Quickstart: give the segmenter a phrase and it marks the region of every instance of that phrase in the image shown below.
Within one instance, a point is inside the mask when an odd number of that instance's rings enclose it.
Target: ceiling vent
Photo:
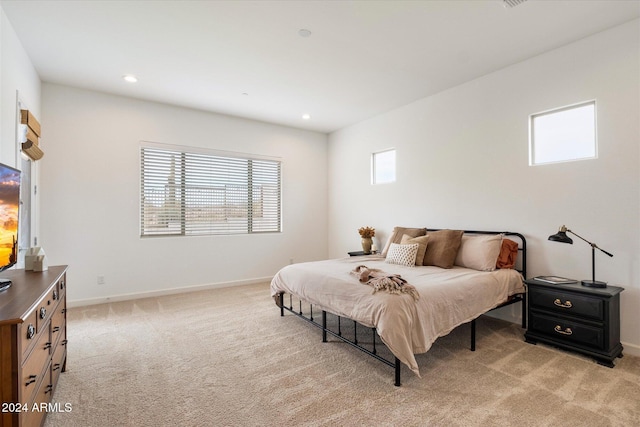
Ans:
[[[521,4],[527,1],[528,0],[502,0],[503,2],[503,6],[506,7],[512,8]]]

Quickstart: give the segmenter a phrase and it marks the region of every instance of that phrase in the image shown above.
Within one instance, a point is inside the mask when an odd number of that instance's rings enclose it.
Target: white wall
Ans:
[[[17,100],[16,95],[18,91],[21,100],[40,121],[40,99],[41,83],[36,71],[27,55],[12,26],[0,6],[0,162],[16,167],[21,166],[15,163],[17,159],[16,140]]]
[[[596,278],[627,288],[622,294],[622,342],[640,355],[640,246],[640,100],[639,31],[640,21],[636,20],[531,59],[331,134],[329,140],[329,256],[336,257],[359,247],[358,227],[368,225],[377,228],[376,243],[381,248],[394,225],[517,231],[526,235],[529,249],[528,276],[555,274],[581,279],[591,277],[591,251],[590,246],[576,238],[573,246],[549,242],[546,238],[564,224],[614,254],[613,258],[597,254]],[[530,114],[591,99],[597,99],[599,159],[532,167],[528,166],[528,118]],[[370,186],[370,153],[390,147],[397,148],[397,183]],[[520,310],[506,308],[501,315],[517,316]]]
[[[323,259],[327,252],[327,226],[326,215],[327,193],[327,136],[323,134],[171,106],[45,83],[42,90],[43,128],[47,135],[47,151],[41,167],[42,244],[52,264],[69,264],[69,304],[96,302],[129,294],[155,293],[204,285],[227,285],[269,278],[292,259],[296,262]],[[283,162],[283,232],[278,234],[157,238],[139,239],[139,144],[142,140],[281,157]],[[106,285],[97,285],[97,276],[105,276]]]

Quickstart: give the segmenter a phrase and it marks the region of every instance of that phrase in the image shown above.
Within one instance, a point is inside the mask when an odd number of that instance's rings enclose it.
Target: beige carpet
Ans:
[[[468,351],[469,329],[465,326],[438,340],[428,353],[418,356],[422,379],[403,368],[402,387],[393,387],[393,369],[340,342],[321,343],[321,331],[289,313],[282,319],[268,292],[268,284],[262,284],[70,309],[68,313],[68,371],[61,375],[53,401],[71,404],[71,413],[49,413],[45,426],[344,426],[376,425],[408,426],[640,426],[640,358],[628,356],[618,360],[615,369],[599,366],[589,359],[541,345],[534,346],[523,342],[523,329],[515,325],[483,316],[478,323],[477,352]]]

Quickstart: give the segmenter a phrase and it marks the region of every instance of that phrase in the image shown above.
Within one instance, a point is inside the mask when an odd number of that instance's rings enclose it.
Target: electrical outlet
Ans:
[[[97,276],[97,284],[99,285],[103,285],[107,282],[105,282],[105,277],[103,276]]]

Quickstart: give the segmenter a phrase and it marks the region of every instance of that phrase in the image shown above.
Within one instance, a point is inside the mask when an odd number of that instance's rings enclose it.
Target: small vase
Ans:
[[[372,242],[372,238],[368,237],[364,237],[361,241],[362,247],[364,254],[370,254],[371,252]]]

